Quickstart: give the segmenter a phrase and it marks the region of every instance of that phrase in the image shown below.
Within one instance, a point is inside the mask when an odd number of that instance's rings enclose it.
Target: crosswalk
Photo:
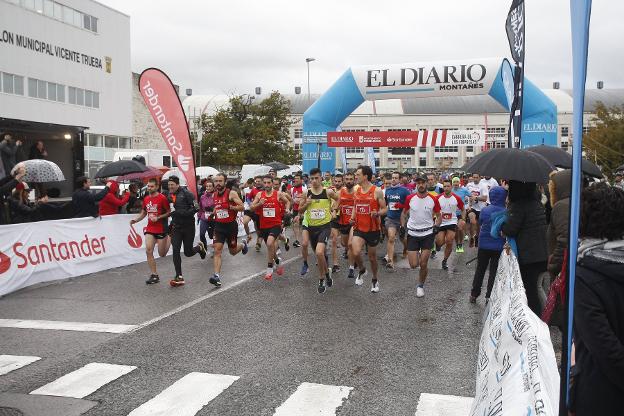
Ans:
[[[231,375],[191,372],[178,380],[152,398],[130,412],[127,416],[166,416],[175,414],[177,416],[193,416],[241,378]],[[35,396],[40,395],[82,399],[138,369],[134,366],[93,362],[86,365],[34,390],[30,394]],[[354,387],[319,384],[303,381],[282,404],[275,409],[274,416],[334,416],[348,400]],[[473,398],[439,395],[422,393],[420,397],[415,416],[468,416]],[[38,361],[40,357],[0,355],[0,376],[24,367]]]

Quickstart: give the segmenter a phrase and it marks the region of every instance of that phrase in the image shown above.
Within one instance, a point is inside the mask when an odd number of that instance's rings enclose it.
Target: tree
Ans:
[[[289,145],[289,128],[294,122],[290,117],[290,102],[277,92],[273,92],[270,96],[256,104],[249,96],[231,96],[228,106],[218,110],[211,116],[203,115],[200,123],[202,132],[202,159],[209,165],[228,165],[261,164],[274,160],[289,164],[293,164],[301,160],[301,155]]]
[[[604,173],[609,174],[613,173],[615,169],[624,163],[624,105],[620,106],[607,107],[602,103],[599,102],[595,108],[595,113],[591,120],[591,129],[583,137],[583,142],[587,155],[587,159],[598,162]]]

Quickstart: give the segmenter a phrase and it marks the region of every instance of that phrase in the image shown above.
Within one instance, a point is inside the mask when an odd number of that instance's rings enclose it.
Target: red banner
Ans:
[[[413,147],[418,146],[418,131],[381,131],[375,132],[364,131],[360,132],[327,132],[327,145],[330,147]]]
[[[195,175],[195,169],[193,153],[189,129],[180,99],[169,77],[159,69],[149,68],[142,72],[139,79],[139,90],[173,157],[178,167],[184,174],[189,189],[198,199]]]

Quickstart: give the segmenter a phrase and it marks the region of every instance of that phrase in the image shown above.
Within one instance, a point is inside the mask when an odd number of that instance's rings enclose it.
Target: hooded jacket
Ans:
[[[119,213],[119,208],[124,205],[128,202],[130,196],[127,192],[120,198],[116,195],[119,189],[119,185],[116,181],[110,180],[111,185],[108,192],[100,202],[99,205],[99,212],[100,216],[113,215]]]
[[[582,240],[577,264],[574,317],[576,372],[575,380],[576,384],[576,416],[595,415],[621,415],[624,408],[624,241]]]
[[[504,238],[500,236],[496,238],[491,235],[492,215],[505,210],[505,203],[507,196],[507,192],[503,187],[495,186],[489,190],[490,205],[483,208],[480,214],[479,221],[481,227],[479,235],[479,248],[482,249],[500,251],[502,250],[505,242]]]
[[[571,170],[565,170],[551,174],[549,188],[552,208],[549,226],[547,232],[548,252],[549,256],[548,271],[553,275],[558,275],[562,268],[564,252],[568,245],[569,206],[571,187]]]

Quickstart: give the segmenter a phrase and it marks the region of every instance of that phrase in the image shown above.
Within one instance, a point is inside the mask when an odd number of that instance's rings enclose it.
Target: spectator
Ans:
[[[126,213],[133,214],[139,214],[142,210],[142,201],[138,195],[139,189],[139,185],[136,183],[131,183],[128,188],[129,196],[128,203],[126,207]]]
[[[72,202],[73,218],[88,217],[98,217],[98,207],[97,202],[103,199],[108,194],[110,183],[107,183],[104,189],[96,194],[90,192],[91,180],[83,175],[77,179],[77,188],[74,192],[72,198]]]
[[[9,204],[5,197],[10,195],[12,189],[16,187],[22,178],[25,174],[25,170],[23,166],[19,165],[18,166],[13,173],[16,176],[7,175],[6,177],[0,178],[0,224],[6,224],[10,223],[9,208]]]
[[[32,190],[25,182],[18,182],[11,196],[8,200],[10,213],[11,223],[15,224],[20,223],[32,222],[37,220],[36,215],[37,215],[39,206],[29,201],[29,195]],[[41,202],[47,201],[47,199],[43,199]]]
[[[30,160],[33,159],[47,159],[48,154],[46,149],[45,149],[43,141],[40,140],[31,146],[28,159]]]
[[[10,134],[5,134],[3,138],[0,142],[0,155],[2,164],[4,168],[5,176],[9,176],[9,175],[13,168],[16,164],[16,155],[19,148],[22,144],[21,140],[14,141]]]
[[[214,183],[210,180],[206,180],[205,185],[205,191],[200,197],[199,210],[197,214],[200,224],[199,236],[205,247],[209,247],[205,236],[207,231],[209,239],[212,240],[214,231],[215,223],[213,212],[215,203],[214,202]]]
[[[99,203],[99,215],[104,216],[118,214],[122,206],[128,203],[130,195],[128,192],[124,192],[123,196],[119,197],[119,185],[116,181],[112,180],[108,182],[109,192],[103,197]]]
[[[614,184],[613,186],[618,188],[624,190],[624,182],[623,177],[621,173],[619,173],[615,175]]]
[[[559,274],[562,268],[564,253],[568,245],[568,225],[570,204],[571,180],[571,170],[565,170],[557,172],[553,172],[550,176],[549,189],[551,206],[552,204],[551,219],[547,232],[548,242],[548,264],[547,269],[553,278]]]
[[[574,329],[575,363],[572,372],[574,378],[573,389],[570,393],[575,406],[571,410],[576,412],[576,416],[614,416],[622,414],[624,407],[624,218],[624,191],[604,184],[598,184],[582,190],[579,238],[580,242],[576,272],[576,280],[574,318]]]
[[[508,217],[501,229],[505,236],[514,237],[516,241],[518,250],[518,261],[521,275],[527,297],[528,305],[535,314],[539,316],[541,311],[537,287],[538,276],[547,269],[546,224],[544,207],[540,201],[541,195],[537,190],[537,184],[514,181],[509,182],[509,196]]]

